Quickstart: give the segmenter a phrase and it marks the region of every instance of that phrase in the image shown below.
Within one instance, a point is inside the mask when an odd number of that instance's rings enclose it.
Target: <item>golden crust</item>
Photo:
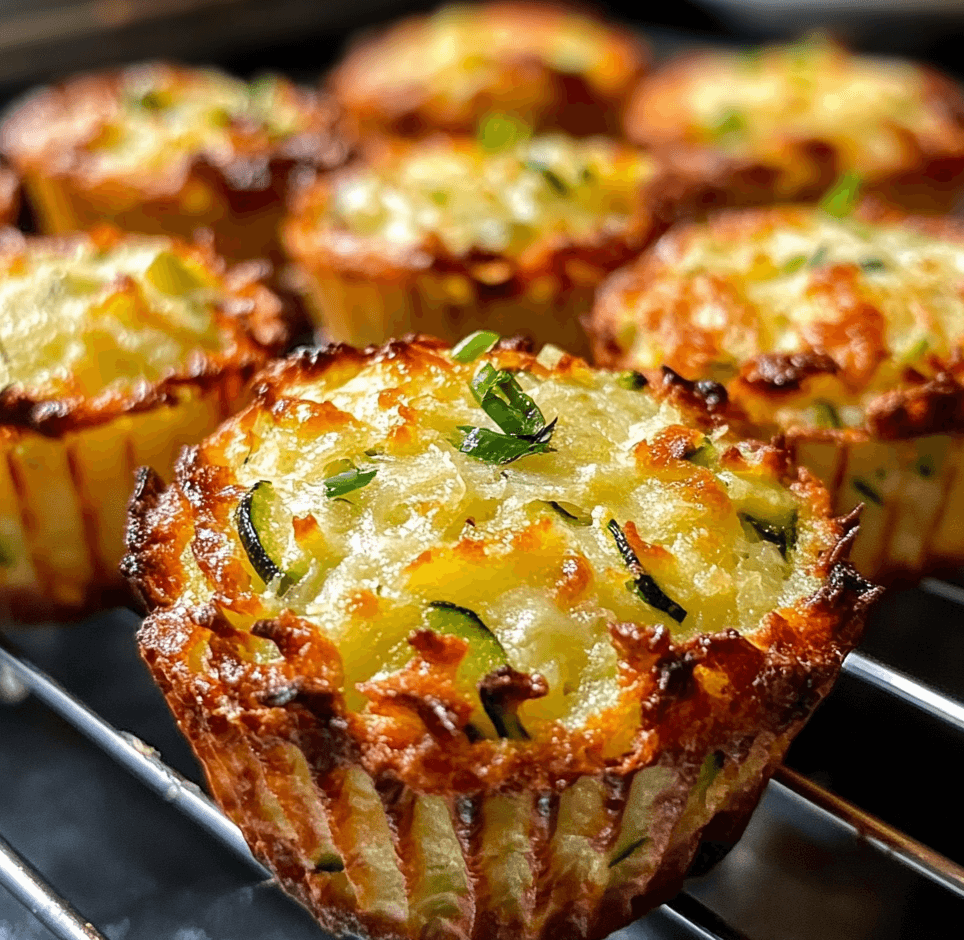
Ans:
[[[625,735],[614,715],[596,736],[560,726],[551,736],[517,741],[474,739],[460,731],[468,716],[452,680],[467,647],[463,639],[423,631],[410,637],[415,659],[388,679],[368,684],[372,712],[366,719],[347,703],[341,653],[312,621],[287,609],[243,627],[259,607],[242,560],[224,537],[244,488],[237,485],[226,451],[260,411],[286,421],[292,387],[340,385],[369,364],[390,361],[410,379],[452,368],[444,343],[421,337],[360,351],[345,347],[303,353],[271,365],[255,384],[256,404],[199,447],[184,452],[170,488],[144,470],[131,504],[125,572],[152,611],[139,633],[140,650],[205,768],[213,793],[285,885],[328,929],[396,939],[424,936],[424,856],[451,857],[440,876],[457,902],[438,912],[440,937],[602,937],[676,891],[703,835],[735,838],[791,738],[829,688],[844,656],[859,638],[865,608],[878,593],[845,563],[857,519],[829,520],[824,492],[808,474],[791,470],[778,447],[759,451],[762,466],[813,507],[824,548],[810,563],[822,584],[815,593],[766,616],[758,629],[745,637],[733,630],[675,640],[667,628],[636,622],[611,623],[609,630],[623,680],[639,707],[640,728],[625,752],[607,756],[604,740]],[[550,369],[520,348],[496,352],[500,366],[579,382],[587,367],[568,355]],[[544,679],[503,670],[486,678],[490,692],[517,699],[543,694]],[[335,409],[302,401],[298,419],[309,437],[347,424]],[[644,456],[665,469],[678,465],[677,444],[664,436]],[[572,819],[571,802],[585,799],[597,808],[584,837]],[[389,862],[364,854],[359,842],[382,837],[390,841]],[[509,855],[528,873],[520,895],[504,879]],[[210,598],[189,588],[188,557],[215,590]],[[619,867],[646,838],[648,862]],[[714,416],[693,409],[687,417],[706,428]],[[651,825],[640,837],[632,821],[646,811]],[[715,778],[714,797],[697,780]],[[424,834],[431,806],[436,828]],[[629,523],[625,535],[644,551]]]
[[[165,250],[204,268],[223,292],[213,311],[213,323],[221,344],[217,350],[196,349],[185,361],[175,364],[155,381],[139,380],[124,384],[110,383],[100,391],[85,395],[67,380],[69,391],[59,394],[30,388],[22,382],[12,382],[0,392],[0,602],[13,617],[26,621],[75,618],[129,597],[116,568],[122,552],[123,511],[136,466],[146,462],[167,474],[180,446],[199,440],[243,402],[246,382],[288,339],[280,303],[260,282],[258,265],[228,269],[208,248],[164,240]],[[90,234],[36,239],[8,230],[0,241],[0,263],[6,269],[33,255],[75,255],[79,246],[92,242],[101,251],[152,240],[103,227]]]
[[[863,180],[865,194],[912,212],[947,212],[954,206],[964,184],[964,96],[951,79],[923,66],[885,65],[850,54],[834,42],[803,43],[742,53],[696,52],[677,58],[639,86],[627,107],[625,126],[627,138],[657,152],[672,170],[690,211],[817,200],[843,172],[853,171]],[[755,92],[742,99],[738,90],[714,118],[698,113],[709,92],[739,83],[762,82],[760,75],[771,69],[786,73],[788,85],[769,102],[772,112],[761,119],[753,109],[763,109]],[[833,128],[833,112],[819,113],[823,99],[867,103],[862,110],[872,116],[885,96],[901,97],[890,114],[879,114],[872,125],[864,115],[840,117],[840,125]],[[806,79],[795,82],[794,75],[801,74],[800,57],[814,56],[815,64],[803,67],[833,72],[837,85],[818,88],[820,97],[808,98]],[[789,95],[801,95],[800,111],[813,108],[817,115],[813,128],[789,110]],[[873,69],[894,86],[875,94]],[[889,78],[888,71],[905,68],[903,77]],[[920,115],[915,126],[908,117],[912,111]]]
[[[305,274],[305,290],[316,321],[329,339],[361,345],[379,343],[416,329],[453,342],[475,329],[487,328],[506,333],[523,333],[539,343],[554,342],[577,354],[587,349],[577,319],[591,306],[593,291],[605,275],[630,259],[666,227],[670,209],[662,197],[658,170],[645,159],[636,195],[629,202],[627,218],[616,227],[600,223],[594,230],[577,235],[559,228],[541,233],[517,252],[490,250],[472,244],[466,250],[452,250],[434,231],[418,242],[396,242],[350,231],[345,225],[328,218],[339,189],[371,172],[380,173],[397,161],[437,154],[472,155],[479,149],[470,139],[438,137],[422,143],[384,142],[368,146],[364,161],[326,175],[296,196],[282,232],[286,248]],[[613,142],[615,165],[627,167],[638,156],[632,149]],[[359,316],[364,297],[365,317]]]
[[[326,99],[278,79],[278,94],[299,120],[297,131],[271,139],[263,127],[233,118],[220,145],[184,152],[175,150],[163,161],[106,168],[97,155],[103,153],[102,139],[116,119],[129,83],[160,83],[176,92],[189,91],[212,74],[164,63],[153,63],[114,71],[82,75],[33,93],[0,127],[0,147],[20,173],[45,235],[90,228],[106,220],[124,229],[149,234],[173,234],[190,240],[200,228],[212,231],[217,252],[231,262],[266,257],[276,262],[282,257],[276,236],[289,184],[300,167],[333,167],[345,161],[349,149],[336,108]]]
[[[13,172],[0,159],[0,225],[11,224],[15,222],[19,208],[19,181]]]
[[[326,86],[361,130],[419,137],[441,130],[453,133],[473,133],[479,121],[492,112],[512,112],[535,129],[558,129],[577,136],[619,132],[622,107],[634,83],[648,67],[648,49],[634,34],[609,26],[590,13],[563,4],[528,2],[491,2],[473,7],[447,6],[431,15],[413,16],[357,43],[328,77]],[[575,53],[581,45],[593,42],[598,48],[583,62],[553,62],[555,56]],[[452,61],[452,47],[465,42],[461,61]],[[450,37],[442,47],[434,45],[442,37]]]

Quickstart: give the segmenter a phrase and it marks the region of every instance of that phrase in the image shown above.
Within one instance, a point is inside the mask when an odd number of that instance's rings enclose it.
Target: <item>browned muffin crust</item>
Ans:
[[[19,208],[19,180],[1,158],[0,161],[0,225],[7,225],[15,222]]]
[[[83,370],[97,361],[97,348],[86,351],[66,377],[44,369],[42,358],[25,367],[9,337],[4,348],[4,369],[19,370],[0,392],[0,606],[17,620],[71,619],[130,598],[116,568],[121,552],[123,509],[136,467],[146,461],[166,475],[180,446],[195,441],[243,403],[247,379],[288,341],[279,300],[262,284],[263,266],[253,263],[228,269],[209,247],[128,234],[103,226],[89,234],[32,239],[8,229],[0,235],[0,278],[12,279],[47,258],[108,257],[115,251],[156,249],[162,260],[204,273],[221,298],[211,306],[213,347],[194,346],[183,361],[172,363],[155,378],[136,377],[137,345],[121,356],[124,368],[135,370],[130,380],[106,371],[103,387],[90,390]],[[136,335],[139,327],[177,331],[176,319],[166,324],[134,278],[119,273],[108,291],[93,272],[71,275],[36,273],[34,279],[51,278],[52,290],[77,291],[76,303],[88,305],[81,317]],[[35,338],[39,347],[59,342],[51,332]],[[124,304],[124,313],[111,312],[111,303]]]
[[[449,205],[442,206],[442,220],[426,228],[419,237],[395,238],[387,224],[375,232],[354,230],[339,208],[344,193],[376,179],[383,190],[392,185],[394,170],[437,161],[451,177],[448,160],[463,161],[475,189],[481,190],[483,168],[498,162],[508,167],[502,193],[517,184],[517,172],[539,177],[539,165],[524,158],[526,148],[542,146],[540,137],[491,153],[473,139],[440,137],[418,142],[382,141],[366,148],[364,159],[322,177],[296,197],[282,231],[286,247],[304,274],[307,300],[326,338],[360,345],[379,342],[417,329],[454,342],[474,329],[487,328],[506,334],[522,333],[540,343],[553,342],[575,353],[587,350],[578,319],[591,305],[594,289],[607,273],[628,261],[665,228],[671,210],[662,196],[658,168],[648,157],[623,144],[599,139],[591,144],[561,137],[561,161],[577,164],[587,146],[605,150],[611,178],[600,181],[600,209],[591,227],[573,230],[551,200],[581,200],[578,179],[571,183],[550,167],[537,185],[547,189],[533,211],[534,218],[517,224],[504,206],[495,207],[481,199],[474,219],[467,219],[464,205],[453,221],[444,218]],[[517,226],[529,232],[521,243],[514,235],[509,246],[490,248],[463,233],[480,222],[512,228]],[[452,178],[438,184],[473,192]],[[391,193],[369,197],[387,207]],[[404,199],[406,183],[400,179],[397,187]]]
[[[279,78],[232,89],[237,82],[220,73],[164,63],[153,63],[79,76],[35,92],[8,117],[0,128],[0,148],[19,172],[44,234],[58,234],[92,227],[105,220],[129,231],[193,238],[198,229],[211,230],[218,254],[233,262],[257,258],[282,259],[276,235],[289,185],[300,167],[327,168],[344,162],[349,150],[336,107],[324,97]],[[146,120],[183,106],[189,110],[170,119],[179,122],[180,135],[157,131],[155,143],[147,143]],[[242,107],[245,93],[252,102],[261,94],[274,96],[269,103]],[[289,127],[271,124],[280,112],[291,118]],[[212,103],[205,111],[204,102],[209,95]],[[242,98],[242,106],[229,98]]]
[[[865,608],[878,593],[845,562],[857,518],[830,521],[823,489],[807,473],[792,468],[780,448],[759,446],[760,463],[816,509],[829,540],[814,565],[822,584],[813,594],[765,616],[758,629],[743,635],[733,630],[675,640],[668,629],[639,621],[610,623],[622,684],[639,704],[640,725],[624,753],[607,754],[612,739],[626,736],[615,717],[594,719],[591,730],[559,726],[551,735],[511,741],[473,738],[464,731],[469,712],[453,681],[467,642],[428,630],[413,633],[410,665],[363,687],[371,702],[364,716],[347,703],[341,652],[310,619],[288,610],[263,618],[259,588],[229,531],[246,488],[237,484],[228,451],[241,433],[257,448],[257,413],[298,428],[307,441],[349,425],[353,419],[327,402],[291,397],[304,383],[339,388],[369,365],[388,362],[412,383],[453,369],[445,344],[422,337],[362,351],[337,346],[298,355],[270,366],[256,383],[256,403],[203,444],[183,453],[171,487],[142,471],[132,503],[124,570],[152,611],[138,635],[143,655],[203,764],[213,793],[289,891],[313,912],[326,929],[382,938],[420,937],[420,832],[427,799],[435,799],[453,819],[453,841],[469,867],[465,893],[445,909],[442,928],[476,940],[516,937],[601,938],[677,891],[703,834],[735,838],[786,747],[835,678],[844,655],[858,641]],[[389,838],[408,888],[389,884],[378,904],[360,838],[352,779],[360,767],[372,780],[370,816],[385,811]],[[511,904],[493,871],[520,848],[510,841],[497,850],[489,839],[494,814],[518,803],[532,879]],[[655,872],[620,874],[621,841],[636,809],[645,773],[663,779],[650,805]],[[500,348],[493,355],[501,368],[585,382],[586,364],[566,355],[550,368],[522,349]],[[556,867],[576,796],[588,790],[598,794],[582,854],[562,873]],[[509,670],[487,676],[482,687],[509,704],[545,694],[545,679]],[[645,449],[647,465],[684,483],[682,427]],[[320,828],[341,859],[317,861]],[[413,445],[414,429],[402,422],[395,438],[401,454]],[[379,406],[404,417],[406,406],[385,390]],[[714,416],[687,409],[688,417],[708,429],[716,424]],[[735,446],[723,458],[734,469],[747,464]],[[729,784],[714,798],[706,788],[707,775]],[[375,602],[359,589],[358,614]],[[207,588],[189,590],[200,571]]]
[[[628,93],[648,65],[648,51],[643,42],[629,31],[609,25],[595,15],[574,5],[534,2],[497,2],[472,5],[460,4],[443,7],[432,14],[410,17],[356,43],[327,79],[327,87],[362,133],[383,132],[405,136],[422,136],[441,130],[453,133],[473,133],[481,119],[494,112],[513,114],[535,130],[556,129],[578,136],[619,133],[621,113]]]
[[[955,205],[964,184],[964,97],[955,81],[927,67],[857,56],[825,38],[815,37],[792,45],[735,52],[711,51],[690,53],[672,61],[640,85],[627,107],[625,130],[630,140],[658,152],[671,165],[692,210],[816,200],[842,175],[850,172],[863,179],[864,191],[890,205],[914,212],[946,212]],[[831,103],[842,102],[847,106],[838,117]]]

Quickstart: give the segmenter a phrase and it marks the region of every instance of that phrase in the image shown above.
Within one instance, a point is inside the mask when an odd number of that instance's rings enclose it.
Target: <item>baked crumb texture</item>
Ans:
[[[791,451],[829,486],[835,511],[842,514],[862,501],[865,507],[852,560],[867,577],[901,579],[964,564],[964,534],[957,522],[964,507],[964,368],[960,359],[964,325],[964,228],[958,222],[865,212],[837,218],[820,209],[790,207],[729,212],[669,234],[631,266],[614,274],[601,290],[589,326],[597,362],[617,368],[636,368],[654,377],[665,364],[687,380],[711,379],[725,384],[735,419],[757,435],[784,434]]]
[[[137,466],[147,464],[167,474],[181,446],[201,439],[241,403],[244,382],[285,340],[279,301],[257,281],[256,271],[228,270],[210,251],[165,238],[124,235],[113,229],[101,229],[87,236],[28,239],[10,229],[0,237],[0,601],[6,614],[20,620],[65,619],[96,610],[128,596],[117,568],[122,553],[126,506]]]
[[[362,161],[325,177],[301,194],[282,230],[286,247],[303,272],[308,303],[325,337],[358,345],[380,342],[416,330],[454,342],[473,330],[485,328],[508,334],[522,333],[576,352],[588,350],[578,319],[590,310],[595,288],[606,274],[632,257],[652,238],[665,214],[658,206],[655,163],[631,147],[601,138],[582,140],[554,134],[521,139],[441,138],[374,145]]]
[[[430,15],[410,17],[376,35],[362,38],[328,77],[327,88],[362,133],[383,132],[405,136],[423,136],[438,130],[456,133],[474,133],[479,122],[494,113],[510,114],[534,129],[555,129],[579,136],[605,133],[618,135],[624,102],[648,63],[648,50],[634,34],[567,6],[544,3],[507,2],[472,5],[460,4],[445,6]]]
[[[272,75],[247,83],[210,69],[194,69],[154,62],[114,71],[79,76],[32,94],[0,127],[0,147],[20,174],[44,235],[86,230],[106,220],[127,231],[193,238],[199,228],[211,231],[218,254],[233,262],[265,257],[276,263],[282,259],[277,233],[290,178],[299,166],[332,166],[344,161],[347,148],[332,106],[323,98]]]
[[[449,349],[436,339],[411,338],[361,352],[342,346],[298,354],[268,367],[255,382],[256,402],[180,459],[170,487],[144,471],[131,506],[125,570],[152,611],[139,633],[141,651],[206,770],[212,792],[280,882],[330,930],[381,938],[601,938],[676,892],[702,840],[733,842],[792,737],[830,687],[843,657],[859,638],[865,605],[878,593],[844,561],[856,519],[833,520],[823,488],[776,447],[738,440],[714,420],[712,393],[675,386],[654,394],[633,377],[598,371],[550,346],[535,357],[516,344]]]
[[[890,205],[914,212],[944,212],[955,206],[964,185],[964,99],[958,86],[945,76],[911,62],[854,55],[828,39],[816,35],[792,44],[737,52],[704,51],[679,58],[640,85],[627,107],[626,132],[629,139],[659,152],[672,163],[695,209],[815,200],[840,176],[851,173],[863,181],[865,192]]]

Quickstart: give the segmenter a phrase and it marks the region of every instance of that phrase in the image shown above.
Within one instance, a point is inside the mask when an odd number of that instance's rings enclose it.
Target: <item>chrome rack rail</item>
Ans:
[[[9,698],[14,698],[18,682],[26,694],[33,694],[160,797],[170,803],[254,869],[262,880],[270,875],[251,854],[239,830],[199,788],[164,763],[157,752],[131,734],[119,731],[43,672],[31,664],[0,633],[0,665]],[[770,786],[786,789],[813,811],[827,814],[892,857],[951,892],[964,899],[964,868],[784,766]],[[61,940],[104,940],[103,935],[74,909],[0,836],[0,882]],[[959,729],[964,729],[964,705],[862,654],[852,653],[844,665],[844,671],[887,694],[896,696]],[[662,913],[673,923],[684,926],[706,940],[740,940],[741,936],[698,900],[684,893],[661,907]]]

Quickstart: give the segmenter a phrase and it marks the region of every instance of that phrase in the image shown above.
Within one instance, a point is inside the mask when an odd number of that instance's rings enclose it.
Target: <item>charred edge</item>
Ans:
[[[794,392],[799,390],[804,380],[812,376],[824,374],[833,375],[840,371],[837,363],[829,356],[811,351],[791,354],[768,353],[758,356],[743,369],[742,381],[758,392],[777,394]]]
[[[515,740],[529,740],[530,736],[518,717],[517,712],[520,705],[527,700],[541,697],[547,694],[548,687],[543,676],[525,674],[516,671],[509,666],[502,666],[483,678],[478,687],[480,699],[484,709],[500,737]]]
[[[149,585],[149,578],[143,558],[143,553],[152,540],[153,530],[148,517],[157,507],[166,488],[164,481],[152,467],[140,467],[136,472],[134,489],[128,503],[128,520],[125,533],[125,543],[127,550],[119,565],[119,571],[128,582],[142,607],[148,610],[157,599]]]
[[[881,586],[876,585],[863,578],[848,561],[837,561],[830,570],[826,582],[812,597],[811,602],[824,605],[831,609],[846,609],[853,615],[863,614],[882,594],[884,590]],[[846,538],[852,538],[856,530],[852,530]]]
[[[718,383],[708,380],[700,380],[694,381],[686,379],[665,364],[662,368],[662,384],[664,388],[671,389],[676,388],[682,390],[687,396],[700,402],[708,412],[713,413],[724,410],[729,400],[725,387]]]

